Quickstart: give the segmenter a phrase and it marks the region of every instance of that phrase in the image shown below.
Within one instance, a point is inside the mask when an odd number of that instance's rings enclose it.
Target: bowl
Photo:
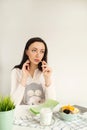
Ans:
[[[73,114],[71,113],[67,114],[63,112],[58,112],[60,117],[60,119],[62,119],[66,121],[71,121],[77,119],[78,115],[79,114]]]

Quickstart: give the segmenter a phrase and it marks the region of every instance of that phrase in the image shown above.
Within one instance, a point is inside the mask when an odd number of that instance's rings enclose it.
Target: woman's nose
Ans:
[[[40,52],[38,51],[36,55],[38,58],[40,56]]]

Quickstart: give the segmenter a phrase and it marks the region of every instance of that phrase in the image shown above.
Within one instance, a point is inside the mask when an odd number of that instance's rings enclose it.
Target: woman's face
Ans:
[[[45,47],[43,43],[41,42],[35,42],[31,44],[26,52],[27,56],[29,57],[30,63],[32,63],[36,65],[40,64],[39,63],[39,61],[40,63],[44,55],[45,51]]]

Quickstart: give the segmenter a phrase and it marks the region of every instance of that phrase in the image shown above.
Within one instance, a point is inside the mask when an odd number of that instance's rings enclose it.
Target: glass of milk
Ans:
[[[52,110],[49,108],[42,108],[40,112],[40,124],[43,125],[50,125],[52,121]]]

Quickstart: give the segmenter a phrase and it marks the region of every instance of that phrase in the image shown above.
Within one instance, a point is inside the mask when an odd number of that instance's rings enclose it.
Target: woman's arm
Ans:
[[[45,88],[45,95],[46,99],[51,98],[52,99],[56,99],[56,94],[54,82],[52,76],[52,70],[47,64],[45,61],[42,61],[42,68],[43,72],[44,82],[45,86],[44,84]]]
[[[45,61],[42,61],[42,69],[45,82],[45,86],[48,87],[51,85],[51,78],[52,70],[47,64]]]
[[[25,89],[25,87],[20,83],[20,79],[21,75],[20,70],[15,68],[15,69],[12,70],[11,75],[11,93],[10,94],[13,101],[14,101],[15,105],[17,105],[21,104],[23,97]]]
[[[48,87],[45,86],[45,98],[48,99],[52,99],[57,100],[56,96],[56,92],[55,87],[53,84],[53,83]]]
[[[17,68],[13,69],[11,75],[11,96],[13,100],[16,105],[21,103],[23,99],[25,88],[27,79],[30,74],[29,71],[29,60],[28,60],[23,64],[22,69],[21,71],[19,68]]]

